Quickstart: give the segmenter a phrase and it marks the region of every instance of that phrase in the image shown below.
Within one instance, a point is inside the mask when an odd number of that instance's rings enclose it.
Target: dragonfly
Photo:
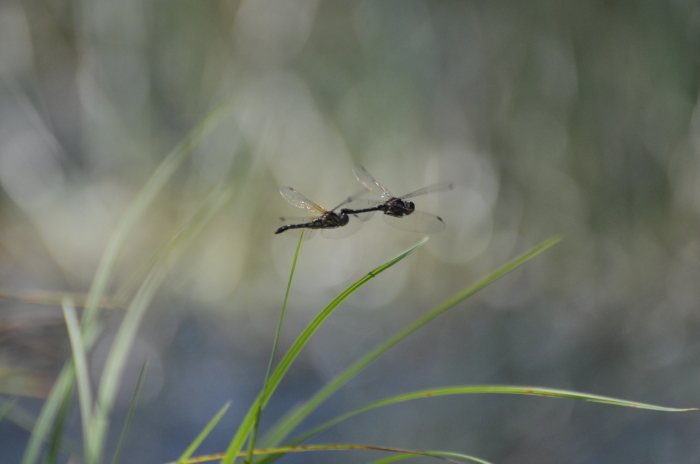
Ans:
[[[358,204],[366,205],[366,207],[358,209],[342,208],[340,214],[355,215],[366,213],[371,215],[378,211],[383,213],[384,221],[399,229],[412,232],[429,233],[436,233],[441,231],[446,227],[443,219],[438,216],[415,210],[415,204],[407,199],[427,194],[436,193],[454,189],[454,184],[450,182],[434,184],[396,198],[390,191],[378,182],[374,178],[363,166],[355,164],[353,170],[356,178],[366,189],[380,197],[380,201],[349,199]]]
[[[304,209],[320,216],[307,218],[279,218],[284,221],[297,221],[297,223],[288,224],[280,227],[274,233],[279,234],[288,230],[297,229],[307,229],[304,239],[310,239],[314,234],[315,230],[321,229],[321,235],[327,238],[343,238],[353,234],[361,228],[362,224],[362,220],[350,220],[352,213],[341,211],[338,213],[334,212],[342,206],[353,201],[364,193],[364,189],[351,196],[347,197],[344,201],[331,210],[327,210],[319,204],[312,201],[290,187],[282,187],[279,191],[282,196],[291,204],[297,208]]]

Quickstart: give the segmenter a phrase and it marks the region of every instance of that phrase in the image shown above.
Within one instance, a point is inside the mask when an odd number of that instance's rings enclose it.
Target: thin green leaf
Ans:
[[[112,459],[112,464],[116,464],[118,462],[118,458],[121,453],[128,429],[131,423],[138,401],[147,369],[148,362],[146,360],[142,366],[132,397],[127,415]]]
[[[212,129],[230,106],[230,102],[224,102],[216,108],[181,141],[166,157],[138,194],[120,220],[103,254],[92,282],[85,306],[82,328],[84,334],[91,332],[96,319],[120,251],[127,237],[161,189],[191,151],[192,147],[197,143]],[[21,464],[36,464],[41,451],[41,446],[47,436],[61,404],[65,402],[72,391],[74,371],[72,363],[68,363],[61,372],[44,406],[28,443]]]
[[[93,414],[90,426],[90,434],[91,452],[85,456],[87,464],[96,464],[100,462],[109,422],[109,417],[113,408],[128,354],[135,338],[138,328],[148,306],[166,275],[167,266],[158,266],[149,274],[130,305],[118,330],[108,355],[98,388],[98,401]]]
[[[46,464],[53,464],[58,462],[60,452],[63,448],[63,444],[65,437],[64,431],[65,429],[72,403],[72,387],[71,389],[71,395],[62,403],[57,416],[49,442],[49,447],[46,459]]]
[[[439,306],[410,325],[351,366],[328,383],[301,407],[280,419],[273,428],[264,442],[266,445],[275,446],[287,437],[297,426],[303,420],[333,393],[368,365],[384,353],[417,330],[440,315],[491,283],[528,261],[560,241],[561,236],[555,236],[545,241],[469,286]],[[266,459],[262,462],[270,463],[271,459]]]
[[[538,387],[522,386],[508,386],[492,385],[477,386],[449,387],[410,393],[397,396],[376,402],[337,417],[319,426],[295,439],[291,444],[296,445],[329,428],[358,414],[387,405],[418,399],[450,395],[475,394],[510,394],[554,397],[588,401],[635,408],[671,412],[680,412],[696,410],[696,408],[684,409],[671,408],[595,395],[571,391]]]
[[[233,197],[233,191],[222,184],[217,184],[196,209],[189,219],[185,221],[158,246],[137,268],[115,294],[112,300],[121,306],[125,306],[124,302],[129,300],[150,270],[176,247],[200,232],[201,228],[197,225],[208,223],[212,216]]]
[[[370,464],[387,464],[401,460],[402,460],[415,457],[415,455],[409,454],[400,454],[398,455],[392,456],[382,459],[375,461]]]
[[[230,406],[231,402],[229,401],[220,410],[200,433],[181,456],[178,460],[176,464],[182,464],[187,461],[190,457],[196,450],[217,424]]]
[[[86,351],[82,340],[79,323],[73,303],[68,299],[64,299],[62,307],[72,350],[72,357],[75,368],[76,379],[78,390],[78,399],[80,407],[80,411],[83,435],[83,443],[84,449],[89,450],[90,446],[89,436],[89,432],[92,403],[92,396],[90,382],[90,377],[87,360]]]
[[[50,430],[62,406],[68,403],[72,394],[73,388],[74,367],[72,361],[69,361],[59,374],[50,394],[45,402],[40,414],[34,426],[23,456],[22,464],[33,464],[37,461],[41,452],[42,444],[46,441]]]
[[[163,160],[131,203],[117,225],[103,254],[93,279],[86,304],[86,309],[83,319],[83,330],[90,329],[98,314],[99,304],[103,297],[108,285],[120,251],[128,236],[139,221],[160,191],[190,153],[195,145],[215,127],[230,106],[230,102],[224,102],[211,111]]]
[[[4,419],[7,414],[13,409],[17,402],[17,398],[12,397],[9,401],[1,401],[0,404],[0,422]]]
[[[290,274],[277,327],[276,333],[274,338],[272,351],[270,357],[263,383],[263,391],[267,389],[267,384],[272,368],[282,328],[289,295],[302,242],[304,237],[305,229],[301,229],[291,268]],[[252,457],[252,452],[255,447],[258,431],[260,419],[263,407],[263,403],[259,401],[258,407],[254,421],[253,429],[248,446],[248,452],[243,463],[250,464]]]
[[[262,449],[254,450],[253,455],[273,454],[277,455],[289,453],[293,453],[323,451],[335,451],[358,450],[381,451],[413,456],[424,456],[431,457],[454,464],[461,464],[460,462],[449,459],[448,457],[454,457],[464,459],[481,464],[491,464],[490,462],[471,456],[463,454],[451,452],[433,451],[415,451],[389,447],[372,446],[368,445],[347,444],[331,445],[313,445]],[[206,462],[220,459],[225,455],[221,454],[200,456],[187,460],[184,464],[192,464]],[[246,452],[239,452],[238,455],[243,456]]]
[[[226,452],[226,457],[222,460],[222,464],[232,464],[251,430],[254,422],[257,409],[264,406],[291,365],[310,338],[325,320],[345,299],[370,280],[400,261],[428,241],[426,237],[418,243],[384,264],[371,271],[365,276],[350,286],[329,303],[307,326],[287,352],[271,376],[264,390],[258,396],[241,423]]]
[[[189,222],[191,226],[180,231],[173,240],[171,249],[162,255],[142,284],[127,311],[118,330],[114,341],[107,358],[98,389],[98,404],[94,411],[90,431],[93,448],[93,453],[87,456],[87,464],[94,464],[99,463],[103,448],[109,423],[109,416],[113,408],[121,377],[126,363],[126,359],[134,340],[141,321],[157,289],[164,279],[175,255],[175,251],[200,231],[219,209],[224,204],[230,199],[230,191],[226,194],[221,194],[221,188],[217,187],[204,203],[211,203],[206,207],[202,206]]]

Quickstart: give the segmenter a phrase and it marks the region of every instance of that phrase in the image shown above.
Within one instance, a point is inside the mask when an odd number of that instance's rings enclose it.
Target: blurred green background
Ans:
[[[569,389],[676,407],[700,406],[700,114],[697,103],[700,78],[700,3],[692,0],[642,1],[390,1],[320,2],[311,0],[2,1],[0,8],[0,289],[7,293],[46,291],[86,292],[105,246],[121,214],[167,153],[218,105],[229,104],[226,115],[198,145],[139,226],[120,257],[115,290],[219,182],[232,186],[235,196],[175,266],[139,333],[113,429],[113,447],[142,361],[150,359],[148,377],[122,461],[158,463],[176,458],[226,400],[234,406],[201,451],[222,452],[261,384],[297,238],[296,231],[274,236],[279,217],[300,215],[277,192],[286,184],[329,208],[358,189],[351,165],[359,162],[395,194],[403,194],[437,181],[455,181],[456,190],[416,199],[417,208],[443,217],[448,227],[417,252],[364,287],[335,313],[292,369],[263,418],[262,429],[358,357],[459,290],[542,239],[560,233],[565,241],[459,306],[392,350],[340,392],[308,424],[393,394],[438,386],[468,384],[524,384]],[[544,398],[477,396],[437,398],[394,406],[359,416],[318,437],[318,441],[458,451],[500,463],[697,463],[700,459],[698,414],[671,414]],[[281,344],[286,348],[309,319],[347,285],[421,238],[373,219],[356,235],[338,241],[317,237],[303,244]],[[60,309],[6,300],[0,304],[0,377],[32,372],[45,385],[68,354]],[[28,434],[8,420],[0,422],[0,451],[4,462],[18,462]],[[350,452],[286,457],[288,463],[369,462],[374,455]],[[107,333],[91,354],[96,380],[111,338]],[[117,326],[119,311],[105,312],[107,327]],[[24,398],[20,404],[36,412],[42,401]],[[79,441],[77,413],[69,424]]]

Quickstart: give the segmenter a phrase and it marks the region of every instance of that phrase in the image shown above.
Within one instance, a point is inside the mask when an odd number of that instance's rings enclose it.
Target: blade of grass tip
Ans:
[[[128,309],[116,334],[115,339],[107,357],[98,388],[98,400],[91,419],[90,429],[91,454],[87,455],[86,464],[96,464],[100,462],[109,423],[109,418],[114,405],[121,377],[126,364],[126,360],[136,335],[138,328],[147,308],[154,296],[157,289],[165,277],[167,268],[164,264],[152,270],[146,278]]]
[[[333,393],[359,372],[385,352],[438,316],[504,275],[518,267],[557,243],[562,239],[559,235],[545,241],[469,286],[410,325],[390,339],[359,360],[328,383],[301,407],[280,419],[265,439],[265,445],[274,446],[286,438],[296,426]],[[271,459],[266,459],[261,462],[270,463]]]
[[[92,398],[87,358],[81,335],[79,322],[72,301],[67,298],[64,299],[62,307],[72,350],[72,357],[75,368],[77,386],[83,435],[83,445],[87,455],[90,455],[89,427],[91,414]]]
[[[428,236],[419,242],[394,258],[371,271],[365,276],[347,288],[336,297],[311,321],[298,337],[281,360],[277,367],[271,375],[263,391],[258,396],[241,423],[227,450],[226,455],[221,464],[232,464],[239,452],[253,425],[257,408],[264,406],[291,365],[310,338],[325,320],[345,299],[370,280],[400,261],[428,241]]]
[[[224,102],[211,111],[198,125],[194,127],[175,148],[163,160],[131,203],[117,225],[108,243],[100,261],[90,288],[83,318],[83,330],[87,330],[97,317],[99,310],[99,303],[102,299],[106,290],[119,253],[129,234],[155,198],[192,150],[195,145],[215,127],[217,122],[221,120],[226,110],[230,108],[230,102]]]
[[[0,422],[2,422],[7,414],[14,408],[17,402],[17,398],[13,397],[8,401],[3,401],[1,402],[0,411]]]
[[[182,464],[187,461],[213,429],[218,423],[230,406],[231,402],[230,401],[225,404],[200,433],[181,456],[178,460],[176,464]]]
[[[148,361],[146,360],[143,364],[132,397],[127,415],[112,459],[112,464],[116,464],[121,453],[128,429],[132,421],[133,417],[140,394],[147,369]]]
[[[214,187],[196,209],[194,213],[185,221],[158,246],[155,251],[146,258],[115,293],[113,300],[120,303],[129,300],[132,294],[148,273],[162,257],[176,246],[199,232],[202,225],[206,224],[233,196],[233,190],[220,183]]]
[[[262,391],[264,392],[271,372],[275,357],[283,323],[290,291],[297,262],[304,236],[305,231],[302,227],[294,255],[289,278],[285,293],[278,323],[272,349],[263,383]],[[252,457],[252,452],[255,447],[258,431],[260,419],[263,407],[263,403],[259,401],[252,432],[248,446],[248,452],[243,463],[250,464]]]

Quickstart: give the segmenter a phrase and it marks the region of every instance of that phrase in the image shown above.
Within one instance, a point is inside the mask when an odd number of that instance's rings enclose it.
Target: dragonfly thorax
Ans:
[[[349,216],[344,212],[341,211],[340,213],[328,212],[318,219],[322,228],[329,228],[342,227],[348,224],[349,220]]]
[[[415,206],[413,202],[409,201],[405,201],[399,198],[394,197],[387,201],[384,205],[384,213],[390,216],[398,217],[402,217],[410,214],[415,211]]]

